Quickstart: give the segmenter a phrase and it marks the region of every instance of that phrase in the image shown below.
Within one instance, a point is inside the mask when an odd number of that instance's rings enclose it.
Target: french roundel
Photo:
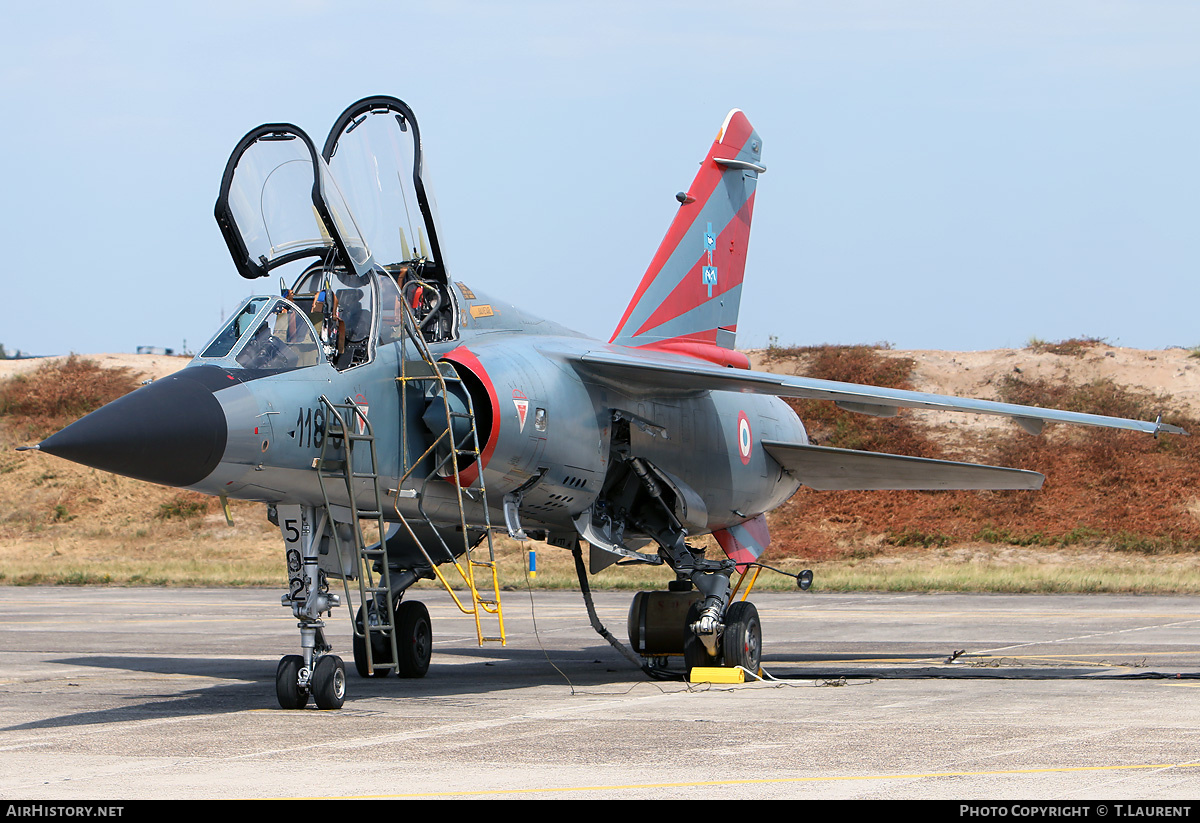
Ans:
[[[752,434],[749,420],[744,412],[739,412],[737,432],[739,454],[743,464],[749,464],[752,451]]]

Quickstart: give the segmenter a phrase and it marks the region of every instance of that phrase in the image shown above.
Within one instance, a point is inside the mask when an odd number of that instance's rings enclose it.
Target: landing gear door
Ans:
[[[309,136],[291,124],[266,124],[251,131],[239,143],[227,163],[214,213],[239,273],[247,279],[263,277],[278,267],[305,258],[320,258],[365,277],[375,263],[354,217],[325,162],[316,152]]]
[[[449,286],[449,277],[442,251],[441,232],[418,127],[414,114],[406,104],[394,97],[379,96],[360,100],[344,111],[331,130],[322,153],[361,224],[364,235],[370,238],[376,261],[395,274],[401,269],[444,288]]]

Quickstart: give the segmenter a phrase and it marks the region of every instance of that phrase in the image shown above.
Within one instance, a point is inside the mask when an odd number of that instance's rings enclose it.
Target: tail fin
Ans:
[[[733,349],[756,185],[761,166],[761,140],[743,113],[736,109],[730,111],[688,191],[676,196],[682,204],[610,341],[619,345],[677,350],[710,358],[703,350]]]

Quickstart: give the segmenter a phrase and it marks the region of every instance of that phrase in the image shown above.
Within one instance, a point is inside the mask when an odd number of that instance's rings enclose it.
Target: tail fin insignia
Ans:
[[[681,206],[610,341],[619,345],[669,349],[697,344],[733,349],[757,178],[765,168],[761,164],[761,141],[742,111],[735,109],[729,113],[688,191],[679,197]]]

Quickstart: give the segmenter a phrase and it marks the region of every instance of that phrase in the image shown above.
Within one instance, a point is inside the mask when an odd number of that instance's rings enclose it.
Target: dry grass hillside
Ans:
[[[820,588],[988,588],[1010,590],[1200,591],[1200,495],[1195,474],[1200,437],[1162,437],[1055,425],[1034,438],[1003,418],[911,412],[884,420],[843,412],[827,403],[796,402],[795,407],[818,444],[1031,468],[1048,477],[1041,492],[816,492],[806,489],[769,517],[774,541],[767,561],[817,568]],[[160,356],[102,355],[85,360],[0,361],[0,583],[282,584],[284,576],[277,532],[265,521],[262,505],[232,503],[232,528],[213,499],[109,475],[34,452],[15,452],[16,446],[37,441],[99,404],[183,366],[187,360]],[[1085,339],[990,352],[900,352],[877,346],[772,348],[751,354],[757,368],[817,377],[1151,419],[1158,415],[1200,435],[1200,361],[1185,350],[1143,351],[1112,347]],[[560,552],[538,555],[543,579]]]
[[[217,501],[204,496],[109,474],[33,451],[15,452],[17,446],[37,442],[92,409],[137,387],[142,381],[170,374],[186,365],[187,358],[129,355],[100,355],[89,358],[50,358],[43,360],[0,361],[0,583],[256,584],[278,583],[285,578],[277,531],[266,522],[261,504],[230,502],[235,525],[229,527]]]

